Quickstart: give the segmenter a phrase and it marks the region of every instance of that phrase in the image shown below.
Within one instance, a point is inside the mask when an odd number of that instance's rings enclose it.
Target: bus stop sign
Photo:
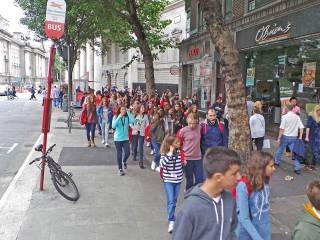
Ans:
[[[48,38],[54,39],[58,39],[62,37],[64,33],[65,18],[66,10],[66,4],[64,0],[48,0],[47,5],[46,13],[45,28],[45,32]]]

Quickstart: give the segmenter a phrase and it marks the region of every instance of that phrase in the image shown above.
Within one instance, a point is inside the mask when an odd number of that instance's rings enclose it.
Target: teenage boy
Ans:
[[[200,144],[201,136],[200,132],[199,121],[195,113],[190,113],[187,118],[188,126],[183,128],[176,134],[179,139],[181,144],[182,153],[184,156],[182,159],[184,166],[185,164],[186,186],[186,191],[193,186],[203,182],[204,179],[203,168]]]
[[[177,216],[173,233],[173,240],[236,240],[235,230],[237,225],[236,207],[230,193],[224,189],[232,189],[240,178],[239,169],[240,171],[240,159],[237,153],[232,150],[226,149],[222,147],[209,148],[204,157],[204,170],[207,177],[204,183],[196,186],[190,191],[186,193],[184,201]]]
[[[308,185],[307,190],[307,194],[309,202],[304,205],[305,212],[301,220],[297,224],[294,231],[294,235],[293,240],[320,240],[320,180],[315,180]]]

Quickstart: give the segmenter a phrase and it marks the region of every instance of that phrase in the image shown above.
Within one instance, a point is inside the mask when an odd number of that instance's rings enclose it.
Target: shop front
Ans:
[[[319,102],[320,72],[320,22],[316,20],[320,19],[320,4],[310,8],[299,11],[280,18],[277,18],[259,25],[236,32],[236,40],[237,46],[240,52],[247,94],[252,96],[254,100],[260,100],[263,102],[265,118],[271,129],[276,124],[280,124],[281,114],[281,108],[287,104],[290,97],[294,96],[298,98],[299,103],[302,109],[301,117],[304,121],[311,105]]]
[[[214,57],[209,36],[206,34],[201,37],[196,38],[192,39],[188,39],[182,42],[180,49],[180,63],[182,71],[179,87],[179,94],[183,97],[191,97],[196,95],[199,102],[199,110],[205,111],[214,101],[216,94],[216,79],[214,71],[216,69],[215,64]]]

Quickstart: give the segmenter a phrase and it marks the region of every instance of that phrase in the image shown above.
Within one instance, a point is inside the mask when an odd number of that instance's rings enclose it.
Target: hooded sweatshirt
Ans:
[[[300,239],[307,240],[319,240],[320,238],[320,213],[315,210],[313,206],[309,203],[308,203],[304,205],[304,208],[305,212],[301,219],[297,224],[294,230],[294,235],[293,240],[302,240]]]
[[[216,201],[200,189],[202,183],[192,188],[186,193],[184,201],[177,216],[173,233],[172,240],[236,240],[235,230],[237,225],[236,207],[230,193],[225,191],[221,193],[221,198]]]

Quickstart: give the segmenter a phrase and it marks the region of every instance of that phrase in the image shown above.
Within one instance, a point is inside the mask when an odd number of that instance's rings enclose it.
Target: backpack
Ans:
[[[199,125],[201,125],[201,132],[204,137],[206,136],[207,130],[207,122],[205,122],[207,121],[203,122]],[[222,135],[223,135],[225,130],[224,125],[222,122],[217,120],[218,122],[218,127],[221,134]]]
[[[238,183],[241,182],[245,183],[247,190],[248,194],[248,198],[250,198],[252,192],[252,188],[247,178],[248,177],[242,176],[240,180],[239,179]],[[236,200],[237,195],[236,194],[236,185],[235,187],[231,189],[231,194],[234,200]]]

